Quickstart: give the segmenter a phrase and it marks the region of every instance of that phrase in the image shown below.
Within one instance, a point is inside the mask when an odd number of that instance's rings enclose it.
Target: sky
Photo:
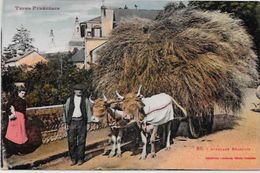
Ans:
[[[2,21],[3,47],[9,46],[7,45],[11,43],[13,37],[16,32],[16,28],[20,27],[22,25],[26,28],[31,32],[31,36],[34,40],[33,45],[41,52],[47,51],[50,40],[49,35],[51,29],[55,30],[54,31],[55,41],[56,46],[62,48],[66,47],[73,34],[75,18],[77,16],[80,22],[84,21],[100,16],[100,8],[103,1],[104,5],[108,6],[117,7],[123,7],[127,5],[129,9],[134,9],[135,3],[138,7],[138,9],[162,9],[169,2],[174,0],[7,0],[3,0],[2,9]],[[56,10],[33,10],[32,11],[33,7],[50,7]]]

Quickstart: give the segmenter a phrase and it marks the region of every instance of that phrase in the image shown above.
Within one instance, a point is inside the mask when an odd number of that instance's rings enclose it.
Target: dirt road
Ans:
[[[151,158],[149,154],[147,160],[139,160],[139,155],[131,156],[131,152],[125,151],[121,158],[109,158],[106,156],[98,156],[88,161],[80,166],[69,166],[70,162],[68,158],[64,159],[64,158],[45,165],[40,169],[80,169],[84,170],[97,169],[107,170],[114,169],[188,169],[205,169],[238,170],[236,169],[251,170],[260,169],[260,113],[250,111],[252,107],[252,102],[257,102],[257,99],[254,94],[255,90],[249,89],[246,93],[245,104],[240,114],[238,115],[225,115],[221,112],[216,112],[214,127],[214,131],[212,134],[196,139],[191,139],[183,137],[178,137],[174,139],[175,143],[171,145],[171,151],[166,151],[163,149],[157,152],[157,158]]]

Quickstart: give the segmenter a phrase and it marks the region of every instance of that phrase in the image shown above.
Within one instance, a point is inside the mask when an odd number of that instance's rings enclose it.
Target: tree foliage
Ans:
[[[16,56],[17,54],[19,55],[23,55],[27,52],[35,49],[35,48],[32,43],[34,40],[31,36],[29,30],[22,26],[16,29],[17,31],[15,35],[14,35],[12,39],[12,43],[8,45],[9,46],[4,48],[4,53],[5,57],[9,59]]]
[[[16,67],[8,68],[3,77],[2,74],[2,81],[3,91],[11,93],[10,92],[14,91],[14,82],[21,81],[25,81],[25,86],[27,90],[27,102],[29,107],[44,106],[60,104],[64,104],[67,98],[71,94],[73,86],[78,83],[82,83],[85,84],[87,93],[85,95],[89,95],[91,91],[91,72],[84,69],[79,69],[74,65],[68,62],[68,58],[65,54],[58,53],[53,56],[57,56],[51,60],[50,60],[48,64],[38,63],[32,70],[28,71],[25,70],[21,67]]]

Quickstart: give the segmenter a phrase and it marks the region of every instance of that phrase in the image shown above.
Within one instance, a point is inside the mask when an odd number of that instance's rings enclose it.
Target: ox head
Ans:
[[[111,99],[109,101],[103,93],[103,98],[99,98],[94,101],[90,98],[90,102],[94,105],[92,106],[93,110],[93,115],[99,118],[100,119],[100,123],[108,124],[109,126],[118,127],[122,127],[126,126],[129,121],[130,118],[125,115],[121,110],[121,106],[120,103],[122,102],[117,100]]]
[[[110,100],[109,102],[108,100],[104,94],[103,93],[103,98],[99,98],[95,100],[95,101],[91,99],[91,98],[90,96],[89,100],[92,104],[93,105],[92,107],[93,111],[93,115],[97,117],[102,117],[106,115],[107,111],[107,106],[108,108],[110,104],[111,106],[112,101]]]
[[[93,106],[92,107],[93,115],[100,118],[105,118],[108,113],[112,111],[108,109],[110,108],[118,110],[121,110],[121,106],[118,100],[110,99],[108,100],[106,96],[103,93],[103,98],[99,98],[94,101],[91,98],[91,96],[89,99]]]
[[[144,117],[143,110],[142,112],[144,105],[141,99],[143,96],[141,94],[141,90],[142,86],[140,86],[138,90],[137,94],[133,92],[131,93],[126,94],[125,96],[121,96],[117,91],[116,94],[120,100],[121,99],[123,101],[122,106],[123,111],[127,114],[130,119],[134,119],[138,121],[138,120],[142,120]]]
[[[99,119],[99,123],[104,124],[102,123],[106,123],[106,119],[108,100],[105,96],[104,94],[103,97],[104,98],[99,98],[95,100],[92,100],[90,95],[89,100],[92,104],[92,110],[93,116],[98,118]]]
[[[117,90],[116,93],[116,94],[119,99],[122,100],[126,99],[139,98],[144,97],[141,95],[141,91],[142,85],[140,85],[140,86],[137,93],[136,94],[133,92],[126,94],[126,96],[125,97],[119,94]]]

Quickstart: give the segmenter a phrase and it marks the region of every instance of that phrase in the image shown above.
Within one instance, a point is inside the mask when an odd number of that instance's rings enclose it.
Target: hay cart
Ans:
[[[123,94],[136,91],[140,84],[145,88],[143,95],[147,97],[160,93],[167,93],[177,100],[179,104],[187,110],[188,114],[188,118],[177,121],[174,123],[177,128],[181,121],[187,121],[191,138],[197,138],[212,131],[214,116],[214,105],[234,113],[239,111],[241,107],[243,99],[243,90],[251,84],[259,77],[256,68],[256,55],[252,49],[253,44],[250,36],[246,31],[242,24],[241,20],[232,18],[229,14],[225,13],[205,11],[190,9],[171,10],[170,4],[158,15],[156,19],[150,20],[138,18],[121,22],[118,26],[114,28],[107,42],[97,53],[97,65],[93,71],[93,80],[95,91],[101,95],[101,92],[105,92],[107,96],[113,98],[116,91]]]

